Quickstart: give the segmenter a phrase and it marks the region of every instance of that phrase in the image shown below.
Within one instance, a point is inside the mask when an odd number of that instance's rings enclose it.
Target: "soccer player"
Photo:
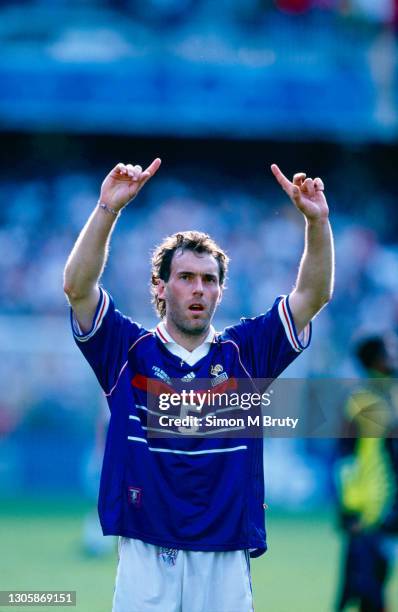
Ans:
[[[78,346],[92,367],[108,400],[111,415],[105,450],[99,497],[99,514],[104,535],[119,535],[119,558],[112,612],[250,612],[253,608],[250,578],[249,556],[258,556],[266,550],[264,511],[263,447],[261,438],[241,440],[211,436],[155,438],[148,436],[149,382],[156,378],[159,385],[168,385],[171,380],[211,379],[216,384],[235,379],[275,378],[297,357],[310,341],[312,319],[331,297],[333,280],[333,247],[323,183],[320,178],[312,179],[299,172],[289,181],[275,164],[270,167],[276,179],[306,220],[305,247],[295,286],[289,296],[278,297],[268,312],[216,333],[212,325],[214,313],[221,300],[228,262],[226,254],[209,236],[195,231],[177,233],[166,238],[152,257],[152,295],[160,321],[155,329],[148,331],[116,310],[112,298],[98,283],[106,262],[110,237],[122,210],[159,169],[161,161],[156,158],[144,172],[139,165],[119,163],[103,180],[99,200],[81,233],[67,261],[64,278],[64,288],[70,303],[73,332]]]
[[[397,430],[398,418],[396,402],[396,359],[385,338],[377,336],[363,338],[357,345],[355,354],[367,377],[348,400],[345,409],[352,437],[340,439],[338,447],[340,457],[336,465],[337,488],[341,526],[345,533],[345,544],[343,553],[341,578],[336,609],[342,611],[354,604],[360,612],[386,612],[386,587],[391,567],[387,538],[398,533],[398,449]]]

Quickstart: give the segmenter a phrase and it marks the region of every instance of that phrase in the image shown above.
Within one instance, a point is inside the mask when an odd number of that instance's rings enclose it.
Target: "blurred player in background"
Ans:
[[[119,535],[119,561],[113,605],[114,612],[210,612],[249,612],[253,607],[250,578],[249,555],[257,556],[265,551],[263,452],[262,439],[200,438],[151,438],[147,436],[148,381],[155,379],[166,385],[173,379],[212,378],[215,384],[230,379],[275,378],[309,345],[311,320],[331,298],[333,279],[333,244],[322,180],[307,178],[304,173],[296,174],[291,183],[274,164],[271,171],[306,220],[305,248],[295,287],[289,296],[279,297],[267,313],[216,333],[211,323],[221,298],[227,270],[228,257],[208,235],[192,231],[170,235],[155,251],[152,261],[152,289],[155,306],[161,321],[154,330],[147,331],[117,311],[109,294],[98,284],[106,262],[110,236],[121,211],[157,171],[161,162],[157,158],[144,172],[140,166],[120,163],[104,178],[98,203],[76,242],[65,268],[64,288],[72,308],[72,325],[76,342],[91,365],[107,397],[111,413],[100,486],[99,511],[104,535]],[[126,284],[134,283],[134,278],[126,278]]]
[[[359,612],[386,612],[385,588],[390,568],[390,563],[387,536],[398,532],[398,442],[396,438],[398,425],[398,389],[394,377],[396,373],[395,357],[388,344],[382,337],[375,336],[364,339],[356,346],[356,356],[367,376],[367,380],[349,399],[346,406],[346,417],[350,425],[350,437],[339,440],[340,456],[337,466],[337,471],[341,524],[347,535],[344,552],[342,582],[338,599],[337,610],[344,610],[348,604],[357,604]]]

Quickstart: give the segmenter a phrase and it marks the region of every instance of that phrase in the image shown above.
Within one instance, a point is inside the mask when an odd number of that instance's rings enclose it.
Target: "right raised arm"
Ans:
[[[98,283],[106,263],[110,237],[120,212],[137,194],[143,186],[156,172],[160,166],[161,160],[157,157],[145,171],[137,165],[119,163],[106,177],[102,184],[98,203],[81,232],[68,258],[64,272],[64,289],[82,331],[88,331],[91,327],[99,297],[99,290]]]

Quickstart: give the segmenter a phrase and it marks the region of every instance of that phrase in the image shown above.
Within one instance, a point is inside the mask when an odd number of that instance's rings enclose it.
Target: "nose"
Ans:
[[[203,294],[203,282],[201,278],[196,276],[193,287],[193,292],[195,295],[199,294]]]

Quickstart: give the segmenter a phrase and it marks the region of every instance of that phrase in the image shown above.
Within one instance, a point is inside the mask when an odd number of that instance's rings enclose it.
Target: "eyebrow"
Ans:
[[[190,275],[192,276],[199,275],[214,278],[218,278],[217,274],[208,272],[201,273],[197,273],[192,271],[185,270],[187,271],[181,271],[177,272],[178,277],[179,276],[184,275]]]

